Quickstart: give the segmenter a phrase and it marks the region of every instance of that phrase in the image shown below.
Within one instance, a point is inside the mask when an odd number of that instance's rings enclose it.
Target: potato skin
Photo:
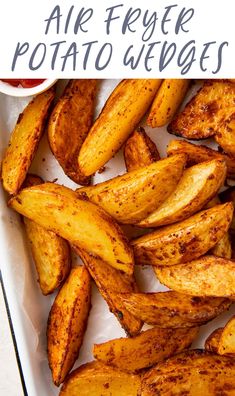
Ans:
[[[77,190],[77,193],[82,195],[86,194],[90,201],[102,207],[108,213],[120,223],[134,224],[141,220],[147,216],[163,203],[166,198],[174,191],[182,175],[185,162],[185,156],[179,155],[164,159],[133,171],[96,185],[82,188]]]
[[[88,176],[94,173],[113,157],[136,127],[148,109],[161,83],[161,80],[147,79],[128,79],[121,82],[110,95],[101,113],[90,130],[88,136],[83,144],[78,157],[79,166],[83,174]]]
[[[172,291],[166,291],[168,292],[148,293],[128,293],[118,294],[119,298],[126,309],[130,311],[133,315],[140,319],[147,324],[156,326],[162,328],[181,328],[197,326],[208,322],[229,308],[231,304],[231,300],[224,298],[219,298],[209,297],[203,298],[190,296]]]
[[[188,89],[191,80],[181,79],[164,79],[158,91],[151,107],[149,115],[148,114],[147,124],[153,128],[165,126],[169,121],[170,122],[184,98]]]
[[[223,240],[221,241],[229,227],[232,220],[233,212],[233,203],[217,205],[210,209],[206,209],[183,221],[166,227],[161,227],[160,229],[145,235],[131,242],[132,244],[136,263],[144,265],[167,266],[186,262],[197,258],[203,255],[214,247],[215,255],[223,254],[224,248]],[[215,251],[215,244],[220,243],[220,244]]]
[[[142,127],[138,127],[132,134],[128,139],[125,144],[124,149],[124,158],[126,166],[127,172],[132,171],[144,166],[147,166],[161,159],[157,148],[154,142],[150,138]]]
[[[68,278],[60,290],[53,304],[49,315],[47,331],[48,358],[54,383],[58,386],[64,381],[65,377],[69,372],[78,356],[87,324],[88,317],[90,309],[91,291],[91,282],[89,274],[85,267],[80,266],[72,269]]]
[[[15,197],[9,201],[9,206],[25,216],[36,222],[40,225],[59,235],[73,244],[85,249],[91,253],[101,258],[109,264],[132,275],[134,266],[133,253],[127,240],[119,226],[115,222],[105,211],[92,203],[84,200],[79,199],[77,193],[63,186],[52,183],[45,183],[39,186],[34,186],[23,190]]]
[[[235,293],[235,261],[214,256],[205,256],[191,262],[184,264],[180,264],[169,267],[154,267],[155,272],[160,282],[173,290],[183,293],[196,296],[233,297],[234,299]]]
[[[138,288],[134,276],[130,276],[122,272],[117,270],[98,258],[91,255],[85,251],[74,247],[75,252],[80,256],[87,268],[91,276],[95,282],[101,294],[108,304],[110,310],[116,317],[127,334],[131,336],[138,334],[142,326],[142,321],[132,315],[132,313],[127,310],[117,294],[117,292],[123,293],[128,292],[137,292]]]
[[[11,135],[10,140],[2,161],[2,168],[1,173],[4,189],[10,194],[16,194],[19,190],[26,177],[26,175],[34,157],[41,137],[43,133],[45,124],[51,104],[55,95],[55,89],[53,87],[48,90],[40,94],[34,98],[32,100],[26,107],[23,112],[20,114],[15,127]]]
[[[122,338],[111,340],[105,343],[94,345],[93,354],[95,358],[105,364],[113,366],[123,371],[132,372],[136,372],[142,369],[150,367],[168,357],[189,347],[198,334],[199,328],[194,327],[190,329],[162,329],[157,327],[142,332],[134,338]]]
[[[102,363],[94,361],[86,364],[73,371],[66,379],[60,392],[60,396],[102,396],[140,396],[141,381],[140,376],[134,374],[130,374],[120,371],[109,366],[103,365]]]
[[[86,185],[90,184],[90,177],[85,177],[79,169],[77,159],[81,147],[87,135],[92,124],[96,88],[97,82],[96,80],[88,79],[82,80],[74,79],[69,82],[64,92],[54,108],[49,119],[48,126],[48,137],[50,146],[53,153],[67,176],[71,178],[75,182],[79,184]]]
[[[205,343],[205,350],[213,353],[218,354],[218,346],[221,335],[223,328],[218,328],[213,331],[206,340]]]
[[[177,187],[173,193],[164,201],[162,205],[145,219],[141,221],[138,225],[142,227],[155,227],[174,223],[186,219],[204,207],[218,191],[224,182],[226,174],[226,166],[225,162],[216,159],[211,161],[201,163],[185,170],[182,177],[179,182]]]
[[[142,391],[141,396],[170,395],[174,396],[178,395],[197,396],[233,395],[235,391],[235,360],[228,357],[224,357],[199,350],[190,350],[179,354],[166,360],[147,372],[144,376],[142,382]]]

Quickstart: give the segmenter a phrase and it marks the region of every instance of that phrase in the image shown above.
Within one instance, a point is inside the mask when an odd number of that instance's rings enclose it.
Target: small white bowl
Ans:
[[[48,89],[53,85],[56,83],[57,79],[45,79],[42,83],[36,86],[31,88],[15,87],[1,80],[0,81],[0,92],[1,92],[7,95],[18,97],[25,97],[33,95],[36,95]]]

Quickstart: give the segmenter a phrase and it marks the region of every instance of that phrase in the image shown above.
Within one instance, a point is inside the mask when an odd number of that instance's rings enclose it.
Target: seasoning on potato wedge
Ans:
[[[131,336],[138,334],[142,326],[142,321],[134,316],[129,310],[127,310],[121,300],[117,295],[117,292],[123,293],[130,292],[137,292],[138,288],[134,276],[130,276],[122,272],[117,270],[98,258],[93,256],[81,249],[74,248],[75,252],[79,255],[86,266],[97,286],[101,294],[108,304],[110,310],[116,317],[127,334]]]
[[[142,383],[142,391],[141,396],[169,395],[174,396],[184,395],[191,396],[196,396],[235,395],[235,360],[224,356],[220,356],[199,350],[191,350],[183,352],[160,363],[146,373],[143,378]]]
[[[108,365],[114,366],[123,371],[132,372],[136,372],[142,369],[150,367],[159,362],[176,353],[178,353],[189,347],[196,337],[198,333],[198,327],[188,328],[168,329],[158,328],[156,327],[142,332],[134,338],[124,338],[114,339],[104,343],[94,345],[93,354],[96,359]]]
[[[151,107],[149,115],[148,114],[147,124],[153,128],[160,127],[165,125],[170,122],[173,117],[181,104],[185,96],[189,86],[190,80],[184,79],[164,79],[158,91]]]
[[[66,376],[72,367],[79,354],[79,350],[82,344],[84,334],[86,330],[87,322],[90,309],[91,291],[91,283],[89,273],[83,265],[72,269],[68,278],[60,290],[53,304],[49,315],[47,331],[47,341],[49,365],[52,371],[52,375],[55,385],[59,386],[64,380]]]
[[[138,127],[132,134],[128,139],[125,144],[124,149],[124,156],[127,172],[132,171],[144,166],[147,166],[159,160],[160,156],[157,148],[155,144],[145,132],[144,128]]]
[[[121,293],[117,295],[125,308],[130,311],[133,315],[149,325],[153,325],[162,328],[177,328],[192,327],[206,323],[214,318],[229,308],[231,304],[231,300],[224,298],[219,298],[209,297],[203,298],[190,296],[172,291],[165,291],[167,292],[149,293]]]
[[[67,276],[69,272],[71,263],[70,250],[68,242],[53,232],[44,228],[28,218],[24,217],[24,222],[27,236],[29,240],[33,258],[35,263],[39,279],[39,283],[41,290],[44,295],[47,295],[55,291],[61,284]],[[27,175],[26,179],[24,183],[24,187],[42,184],[43,180],[39,177],[34,175]]]
[[[79,169],[77,159],[81,147],[87,135],[92,123],[93,117],[93,113],[97,81],[90,79],[80,80],[74,79],[69,82],[64,92],[54,108],[48,122],[48,133],[49,143],[52,151],[67,176],[71,178],[75,182],[79,184],[86,185],[90,184],[90,178],[83,175]]]
[[[205,256],[188,263],[175,265],[168,267],[154,267],[154,270],[160,282],[162,283],[171,289],[179,292],[195,296],[201,296],[230,297],[235,298],[235,261],[214,256]]]
[[[138,225],[142,227],[153,227],[165,225],[177,222],[178,221],[184,220],[203,208],[218,191],[223,184],[226,174],[226,165],[224,161],[215,159],[215,160],[204,162],[185,170],[176,188],[170,196],[164,201],[162,205],[151,214],[139,223]]]
[[[141,396],[141,380],[139,375],[126,373],[103,364],[99,362],[90,362],[73,371],[66,379],[60,392],[60,396],[126,396]]]
[[[162,227],[158,230],[154,231],[132,241],[135,259],[137,264],[147,265],[164,266],[172,265],[189,261],[197,258],[203,255],[220,242],[220,246],[217,246],[216,252],[218,256],[223,253],[225,246],[221,240],[228,229],[233,217],[233,203],[226,203],[228,204],[217,205],[210,209],[204,210],[183,221],[166,227]]]
[[[23,189],[20,193],[9,201],[9,206],[17,211],[24,216],[34,221],[40,225],[54,232],[78,247],[85,249],[92,254],[99,257],[111,265],[129,274],[133,274],[133,252],[127,240],[118,224],[101,208],[85,200],[79,199],[77,193],[63,186],[52,183],[44,183],[44,184]]]
[[[11,135],[10,140],[2,161],[2,170],[1,174],[4,188],[9,194],[16,194],[19,190],[26,177],[26,175],[36,152],[39,142],[44,131],[45,124],[51,104],[54,98],[55,93],[54,86],[48,90],[35,97],[26,107],[23,112],[19,116],[15,127]]]
[[[78,157],[78,161],[81,172],[87,176],[91,175],[107,163],[121,147],[128,137],[135,129],[150,106],[161,83],[161,80],[153,79],[129,79],[123,81],[117,86],[108,99],[101,113],[90,130],[88,136],[83,144]]]
[[[146,217],[162,204],[171,193],[175,190],[183,172],[185,161],[185,156],[177,155],[153,163],[148,166],[140,168],[94,186],[86,187],[78,189],[77,193],[82,195],[86,194],[90,201],[100,206],[115,219],[122,223],[134,224]]]
[[[218,354],[218,346],[222,331],[223,331],[223,328],[218,328],[213,331],[206,340],[205,343],[205,350],[213,353]]]

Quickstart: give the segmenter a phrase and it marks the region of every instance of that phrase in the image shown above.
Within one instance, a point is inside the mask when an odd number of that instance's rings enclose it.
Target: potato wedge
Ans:
[[[235,111],[234,101],[235,95],[235,85],[232,83],[224,80],[216,81],[211,80],[204,83],[203,87],[198,92],[189,102],[183,111],[178,114],[171,122],[168,127],[168,132],[190,139],[204,139],[216,135],[216,140],[221,133],[225,133]]]
[[[131,243],[134,251],[135,260],[137,264],[160,266],[167,266],[180,263],[184,263],[197,258],[203,255],[220,242],[216,249],[217,255],[222,254],[225,249],[225,241],[220,241],[223,237],[228,229],[233,217],[233,203],[226,203],[228,204],[217,205],[210,209],[204,210],[181,222],[169,226],[163,227],[155,231],[136,239]]]
[[[151,214],[139,223],[139,226],[144,227],[153,227],[165,225],[177,222],[178,221],[184,220],[203,208],[219,190],[223,183],[226,175],[226,167],[225,162],[216,159],[211,161],[201,163],[186,170],[173,193],[164,201],[162,205]]]
[[[65,377],[69,372],[78,356],[80,348],[82,344],[84,334],[86,330],[87,322],[90,309],[91,291],[91,283],[89,273],[83,265],[72,269],[68,278],[60,290],[53,304],[49,315],[47,331],[47,341],[49,365],[51,369],[54,383],[58,386],[64,381]]]
[[[120,371],[109,366],[106,366],[99,362],[90,362],[73,371],[66,379],[60,392],[60,396],[126,396],[140,396],[141,381],[139,376],[134,374],[130,374]]]
[[[146,166],[104,182],[97,185],[78,189],[77,193],[88,197],[90,201],[102,207],[108,213],[120,223],[135,224],[159,207],[175,189],[182,175],[185,162],[185,156],[177,155],[156,162]]]
[[[144,166],[147,166],[159,160],[160,156],[156,146],[154,142],[150,138],[142,127],[135,130],[125,143],[124,150],[124,156],[127,172],[132,171]]]
[[[221,334],[218,345],[218,353],[221,355],[231,355],[235,356],[235,316],[233,316],[227,323],[223,329],[221,333]]]
[[[185,264],[180,264],[169,267],[154,267],[154,269],[159,281],[171,289],[179,292],[195,296],[235,297],[235,261],[229,260],[214,256],[205,256],[201,258]]]
[[[69,273],[71,264],[70,249],[68,242],[54,233],[42,227],[33,221],[25,217],[24,222],[27,236],[29,240],[33,258],[37,270],[39,283],[41,290],[44,295],[47,295],[55,291],[55,289],[59,287]],[[27,175],[26,179],[23,185],[24,187],[42,184],[43,180],[39,177],[34,175]]]
[[[6,191],[11,194],[16,194],[19,190],[25,178],[35,154],[41,137],[43,133],[45,124],[51,104],[54,98],[55,93],[54,86],[47,91],[35,97],[27,106],[21,114],[20,114],[15,127],[11,135],[8,147],[3,158],[2,165],[2,175],[3,186]]]
[[[205,343],[205,350],[213,353],[218,354],[218,346],[221,335],[223,328],[218,328],[213,331],[206,340]]]
[[[29,218],[44,227],[56,233],[73,244],[85,249],[89,252],[99,257],[114,267],[130,274],[133,274],[133,254],[127,240],[119,226],[115,222],[105,211],[92,203],[79,199],[76,193],[68,188],[52,183],[44,183],[44,184],[24,189],[16,196],[9,201],[9,206],[17,211],[24,216]]]
[[[130,292],[137,292],[138,288],[136,284],[134,276],[130,276],[110,266],[100,259],[88,254],[86,251],[74,247],[75,252],[80,256],[89,271],[101,294],[108,304],[110,310],[116,317],[127,334],[131,336],[138,334],[142,326],[142,321],[134,316],[127,310],[122,302],[117,295],[117,292],[123,293]]]
[[[147,124],[153,128],[160,127],[165,125],[170,122],[183,100],[185,96],[189,86],[190,80],[182,79],[164,79],[158,91],[151,107],[149,115],[148,114]]]
[[[94,357],[105,364],[113,366],[123,371],[132,372],[136,372],[142,369],[150,367],[159,362],[176,353],[180,352],[189,347],[198,334],[199,327],[194,327],[190,329],[183,328],[173,329],[164,329],[156,327],[142,332],[134,338],[122,338],[111,340],[105,343],[94,345],[93,352]]]
[[[166,291],[168,292],[148,293],[123,293],[118,295],[124,307],[132,313],[136,317],[148,324],[163,328],[168,328],[191,327],[203,324],[211,320],[229,308],[231,304],[230,299],[210,297],[204,298],[188,296],[174,291]]]
[[[95,122],[82,146],[78,157],[78,161],[81,172],[87,176],[91,175],[108,162],[120,148],[134,130],[150,106],[161,83],[161,80],[153,79],[131,79],[124,80],[117,86],[108,99],[101,113]]]
[[[233,103],[233,113],[228,117],[224,120],[221,120],[221,124],[220,127],[215,136],[216,141],[223,150],[225,152],[231,156],[235,156],[235,106]],[[235,94],[235,84],[232,85],[234,85],[233,94],[233,100],[234,102]]]
[[[160,363],[144,375],[142,383],[142,391],[141,396],[169,395],[174,396],[184,395],[191,396],[196,396],[235,395],[235,360],[228,357],[220,356],[197,350],[186,351],[168,359],[164,362]]]
[[[64,92],[54,108],[48,122],[48,138],[51,149],[54,155],[64,170],[65,174],[78,184],[87,185],[90,183],[90,177],[85,177],[79,169],[77,159],[81,147],[87,135],[92,124],[96,88],[97,82],[96,80],[88,79],[82,80],[74,79],[69,82]]]
[[[235,178],[235,157],[230,156],[225,153],[222,153],[205,146],[193,144],[188,142],[184,140],[173,140],[168,144],[167,151],[168,156],[176,154],[187,154],[187,166],[189,167],[202,162],[214,159],[219,159],[225,161],[227,166],[227,177],[233,179]]]

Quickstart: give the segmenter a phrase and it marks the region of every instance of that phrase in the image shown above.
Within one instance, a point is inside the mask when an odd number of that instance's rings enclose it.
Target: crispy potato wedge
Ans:
[[[24,222],[27,236],[29,240],[33,258],[35,263],[38,275],[40,288],[43,294],[47,295],[55,291],[55,289],[59,287],[69,273],[71,264],[70,249],[68,242],[51,231],[47,230],[28,218],[24,218]],[[42,184],[43,180],[39,177],[34,175],[27,175],[26,179],[24,183],[24,187]]]
[[[141,381],[139,376],[135,374],[129,374],[105,365],[99,362],[90,362],[73,371],[66,379],[60,392],[60,396],[132,396],[140,396]]]
[[[223,329],[222,330],[218,345],[218,353],[221,355],[231,355],[235,356],[235,316],[233,316],[227,323]]]
[[[206,340],[205,343],[205,350],[213,353],[218,354],[218,346],[221,335],[223,328],[218,328],[213,331]]]
[[[225,135],[228,134],[228,128],[233,126],[230,123],[235,111],[234,101],[235,93],[235,85],[232,83],[224,80],[216,81],[211,80],[206,82],[205,82],[203,86],[189,102],[186,106],[184,110],[174,117],[168,127],[168,132],[190,139],[204,139],[216,135],[216,141],[219,135],[225,134],[222,139],[222,135],[220,140],[226,140]],[[231,152],[226,150],[224,151]]]
[[[191,396],[196,396],[235,395],[235,360],[228,357],[220,356],[199,350],[190,350],[179,354],[160,363],[144,375],[142,383],[142,391],[141,396],[169,395],[174,396],[184,395]]]
[[[108,99],[101,113],[95,122],[82,146],[78,157],[78,161],[81,172],[87,176],[91,175],[108,162],[120,148],[134,130],[150,106],[161,83],[161,80],[153,79],[131,79],[124,80],[117,86]]]
[[[119,226],[115,222],[103,209],[90,202],[79,199],[76,193],[68,188],[52,183],[44,183],[44,184],[24,189],[16,196],[9,201],[9,206],[17,211],[24,216],[34,221],[40,225],[54,232],[78,247],[85,249],[89,252],[99,257],[114,267],[130,274],[133,274],[133,254],[127,240]]]
[[[102,207],[108,213],[120,223],[134,224],[144,218],[162,204],[166,199],[175,189],[182,175],[185,162],[185,156],[174,156],[161,160],[149,165],[117,177],[94,186],[79,188],[76,193],[87,196],[90,201]]]
[[[226,166],[224,161],[216,160],[205,162],[194,166],[184,171],[183,175],[173,193],[164,201],[162,205],[151,214],[139,223],[138,225],[142,227],[153,227],[165,225],[177,222],[178,221],[184,220],[203,208],[219,190],[224,181],[226,173]]]
[[[53,304],[49,315],[47,331],[47,341],[49,365],[51,369],[54,383],[58,386],[64,381],[65,377],[69,372],[78,356],[83,339],[84,334],[86,330],[87,322],[90,309],[91,291],[91,283],[89,273],[83,265],[72,269],[68,278],[60,290]]]
[[[176,328],[191,327],[203,324],[211,320],[229,308],[231,304],[230,299],[209,297],[206,298],[194,297],[172,291],[166,291],[168,292],[148,293],[127,293],[119,294],[119,298],[126,309],[130,311],[133,315],[148,324],[163,328]]]
[[[145,132],[144,128],[140,127],[135,130],[125,143],[124,150],[124,156],[127,172],[132,171],[144,166],[147,166],[159,160],[160,156],[155,144]]]
[[[183,100],[185,96],[189,86],[190,80],[182,79],[164,79],[158,91],[151,107],[149,115],[148,114],[147,124],[153,128],[157,127],[161,127],[167,124],[172,119]]]
[[[116,317],[127,334],[127,335],[134,336],[140,332],[142,325],[142,321],[134,316],[127,310],[122,302],[117,295],[117,292],[123,293],[130,292],[137,292],[138,288],[134,276],[130,276],[110,266],[103,261],[91,255],[85,251],[74,247],[75,252],[80,256],[89,271],[97,286],[101,294],[108,304],[110,310]]]
[[[228,204],[217,205],[210,209],[204,210],[183,221],[166,227],[162,227],[158,230],[154,231],[132,241],[132,244],[136,263],[144,265],[166,266],[180,263],[184,263],[197,258],[203,255],[213,247],[220,241],[220,245],[217,248],[216,252],[220,255],[226,249],[225,240],[221,241],[223,237],[228,229],[233,217],[233,203],[226,203]]]
[[[82,80],[74,79],[69,82],[64,92],[54,108],[48,122],[48,133],[49,143],[52,151],[67,176],[71,178],[75,182],[79,184],[86,185],[90,184],[90,177],[85,177],[79,169],[77,159],[81,147],[87,135],[92,124],[95,96],[97,80],[87,79]]]
[[[93,354],[96,359],[108,365],[114,366],[123,371],[132,372],[136,372],[139,370],[150,367],[159,362],[176,353],[180,352],[189,347],[198,334],[199,327],[194,327],[190,329],[183,328],[173,329],[164,329],[156,327],[142,332],[134,338],[122,338],[111,340],[105,343],[99,344],[95,344],[93,350]]]
[[[48,90],[33,98],[21,114],[20,114],[15,127],[11,135],[8,147],[6,150],[2,163],[2,175],[3,186],[6,191],[11,194],[16,194],[19,190],[26,177],[27,173],[35,154],[41,137],[43,133],[45,124],[51,104],[54,98],[55,93],[54,86]]]
[[[154,269],[159,281],[171,289],[179,292],[195,296],[234,297],[235,295],[235,261],[214,256],[205,256],[191,262],[184,264],[180,264],[169,267],[154,267]]]
[[[176,154],[187,154],[187,166],[189,167],[202,162],[207,161],[214,159],[219,159],[225,161],[227,166],[227,177],[233,179],[235,178],[235,157],[230,156],[225,153],[222,153],[205,146],[193,144],[184,140],[173,140],[168,144],[167,151],[168,156]]]

